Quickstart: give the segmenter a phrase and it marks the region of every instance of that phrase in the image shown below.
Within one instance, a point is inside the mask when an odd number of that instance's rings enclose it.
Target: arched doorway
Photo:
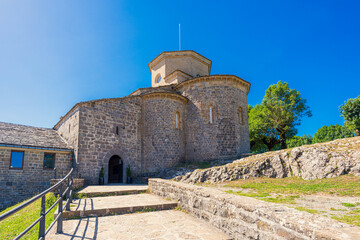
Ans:
[[[119,156],[115,155],[111,157],[109,161],[109,169],[108,167],[109,172],[108,177],[109,183],[122,183],[123,181],[123,162]]]

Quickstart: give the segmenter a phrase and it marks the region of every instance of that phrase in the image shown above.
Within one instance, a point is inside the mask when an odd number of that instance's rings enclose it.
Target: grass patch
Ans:
[[[300,211],[304,211],[312,214],[317,214],[320,212],[317,210],[311,209],[303,207],[296,207],[295,209]]]
[[[300,196],[296,195],[286,196],[278,195],[275,197],[269,197],[272,196],[268,193],[244,193],[240,191],[234,192],[233,190],[229,190],[224,192],[227,192],[225,193],[233,194],[237,195],[250,197],[257,198],[257,199],[269,202],[279,203],[296,204],[295,199],[300,198]]]
[[[360,177],[355,176],[351,175],[345,175],[335,178],[322,179],[310,180],[304,180],[298,177],[289,177],[280,179],[274,178],[252,178],[245,180],[240,180],[228,182],[222,186],[226,187],[239,188],[250,189],[255,190],[260,193],[275,193],[298,194],[313,194],[317,193],[334,194],[344,196],[360,196]]]
[[[292,204],[296,204],[295,200],[296,198],[300,198],[301,197],[297,195],[295,196],[283,196],[279,195],[274,198],[263,198],[262,200],[269,202],[280,203]]]
[[[353,225],[358,226],[360,226],[360,215],[356,214],[357,215],[350,214],[352,215],[335,216],[332,217],[332,218],[341,222],[342,222]]]
[[[225,192],[228,193],[242,196],[253,197],[261,198],[270,196],[270,194],[266,193],[244,193],[240,191],[235,192],[232,190],[227,191]]]
[[[348,210],[342,209],[330,208],[331,211],[346,211]]]
[[[343,206],[348,207],[356,207],[356,204],[348,203],[341,203]]]
[[[0,222],[0,239],[5,240],[9,240],[14,238],[23,231],[30,225],[38,218],[40,217],[41,199],[38,200],[26,207],[4,220]],[[38,239],[39,223],[33,227],[22,239]],[[46,196],[46,210],[51,207],[51,206],[56,200],[56,196],[52,193],[48,193]],[[54,213],[56,209],[56,205],[46,216],[46,229],[54,219]],[[0,215],[12,209],[21,204],[19,203],[0,212]]]

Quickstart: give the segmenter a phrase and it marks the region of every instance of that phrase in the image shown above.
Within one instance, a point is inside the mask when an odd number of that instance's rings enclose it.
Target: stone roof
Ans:
[[[0,122],[0,145],[11,145],[27,147],[60,149],[69,150],[71,149],[67,144],[58,134],[56,130],[45,128],[34,127],[15,124],[9,123]]]
[[[138,89],[129,95],[130,96],[138,96],[151,93],[169,93],[178,94],[174,89],[174,88],[176,85],[177,84],[173,84],[171,85],[161,86],[157,87],[141,88]]]

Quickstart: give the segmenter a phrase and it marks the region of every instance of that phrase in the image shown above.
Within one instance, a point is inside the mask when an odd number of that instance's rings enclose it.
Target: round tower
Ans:
[[[144,134],[143,138],[144,164],[143,168],[147,172],[154,172],[166,167],[171,167],[185,160],[185,144],[184,121],[186,98],[175,93],[167,92],[154,92],[152,93],[143,94],[143,120]]]
[[[251,84],[236,76],[228,75],[214,75],[195,78],[180,83],[175,88],[180,94],[186,97],[189,101],[186,107],[185,127],[186,137],[186,160],[191,161],[198,161],[224,159],[233,159],[250,152],[247,106],[247,96]]]

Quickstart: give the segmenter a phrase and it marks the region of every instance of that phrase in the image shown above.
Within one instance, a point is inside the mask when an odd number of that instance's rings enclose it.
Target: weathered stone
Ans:
[[[335,220],[300,211],[273,203],[264,202],[253,198],[228,194],[216,189],[196,186],[189,184],[159,179],[149,179],[149,186],[151,193],[174,200],[178,200],[182,208],[194,216],[208,221],[214,226],[235,239],[302,239],[345,240],[360,239],[360,228],[335,221]],[[207,204],[193,204],[201,202]]]
[[[360,137],[355,137],[351,138],[336,140],[331,142],[299,147],[289,150],[284,150],[260,154],[237,160],[224,166],[215,167],[202,170],[197,170],[188,173],[183,176],[176,177],[175,180],[188,183],[194,183],[203,182],[214,183],[227,181],[231,180],[246,179],[250,177],[263,177],[282,178],[292,176],[297,176],[306,180],[328,178],[333,177],[337,177],[344,174],[352,174],[360,177]]]

